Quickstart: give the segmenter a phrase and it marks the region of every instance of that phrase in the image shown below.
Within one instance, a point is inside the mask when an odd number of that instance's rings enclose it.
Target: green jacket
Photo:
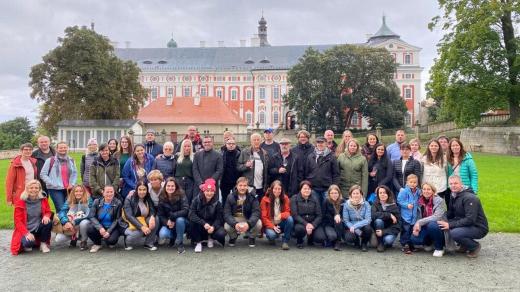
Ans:
[[[349,189],[354,185],[358,185],[361,186],[363,193],[365,197],[367,196],[368,182],[368,165],[367,161],[365,157],[359,153],[354,154],[353,156],[349,156],[345,153],[341,153],[338,158],[338,162],[340,173],[340,188],[342,192],[344,198],[348,198]]]
[[[459,175],[461,178],[462,184],[466,186],[471,188],[476,195],[478,192],[478,174],[476,166],[471,154],[467,152],[465,156],[462,160],[459,166]],[[448,162],[448,177],[450,177],[454,172],[453,166]]]
[[[111,185],[114,187],[114,191],[117,193],[119,187],[120,179],[120,169],[119,162],[111,156],[107,164],[105,164],[100,156],[95,160],[90,167],[90,181],[89,181],[92,192],[93,198],[100,198],[104,189],[105,185]]]

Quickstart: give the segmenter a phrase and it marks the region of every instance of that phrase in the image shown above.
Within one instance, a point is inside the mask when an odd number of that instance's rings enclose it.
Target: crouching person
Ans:
[[[119,223],[121,216],[122,205],[121,201],[114,197],[115,193],[114,187],[111,185],[105,185],[103,192],[103,198],[95,199],[89,212],[88,220],[92,223],[87,227],[87,234],[94,244],[93,245],[90,250],[91,253],[97,253],[102,247],[102,240],[112,249],[117,243],[120,235]]]
[[[134,244],[145,236],[144,247],[152,252],[158,249],[154,244],[156,237],[158,226],[156,217],[157,213],[154,203],[150,195],[147,183],[140,181],[138,184],[133,194],[127,196],[123,204],[122,219],[120,221],[121,227],[125,230],[124,235],[126,236],[125,245],[125,250],[132,250]]]
[[[345,201],[342,196],[340,188],[336,185],[332,184],[328,189],[326,198],[323,205],[323,215],[322,228],[318,229],[315,237],[316,241],[322,243],[326,246],[332,245],[335,251],[340,251],[341,240],[344,236],[345,229],[343,224],[342,215],[342,211]]]
[[[262,199],[260,206],[261,212],[261,220],[264,227],[266,236],[271,244],[275,244],[275,239],[283,233],[282,242],[282,250],[289,250],[289,242],[291,238],[291,234],[294,226],[294,222],[291,216],[290,203],[290,199],[284,192],[281,181],[275,180],[271,185],[266,194]]]
[[[372,225],[374,228],[376,236],[378,242],[377,249],[378,252],[384,252],[386,248],[392,247],[394,242],[399,234],[401,227],[401,220],[400,209],[396,202],[394,195],[388,187],[384,185],[380,185],[375,189],[376,199],[372,207],[371,213],[372,217]]]
[[[312,186],[310,182],[305,180],[300,183],[300,190],[298,194],[291,197],[291,213],[294,219],[295,224],[294,229],[295,236],[297,240],[297,248],[302,249],[303,247],[303,238],[307,236],[308,245],[313,245],[316,231],[320,226],[322,219],[322,211],[320,202],[318,197],[312,195]]]
[[[70,246],[75,248],[78,238],[80,241],[80,250],[86,250],[88,237],[87,232],[90,222],[87,218],[92,206],[92,200],[85,186],[83,185],[76,185],[71,190],[68,195],[67,199],[64,204],[58,215],[61,224],[62,224],[64,233],[72,234],[70,237]],[[57,234],[56,238],[58,238]]]
[[[349,200],[344,204],[343,215],[344,224],[347,228],[345,235],[346,242],[352,242],[356,245],[360,245],[362,252],[368,252],[367,245],[372,233],[372,229],[370,225],[371,221],[371,208],[369,203],[364,200],[362,191],[360,186],[354,185],[350,188],[349,195]]]
[[[249,240],[249,247],[255,247],[255,239],[261,231],[262,227],[262,223],[260,219],[260,213],[259,202],[255,197],[248,189],[248,179],[245,177],[241,177],[237,179],[236,188],[228,195],[224,209],[224,218],[225,222],[224,227],[229,237],[229,246],[234,246],[237,238],[239,234],[250,233]]]
[[[49,243],[50,243],[52,224],[50,207],[47,198],[42,195],[42,186],[38,180],[31,180],[26,184],[25,191],[20,195],[20,199],[15,201],[14,220],[14,229],[11,242],[11,254],[18,255],[20,251],[32,251],[32,247],[39,247],[42,252],[46,253],[50,252]]]
[[[208,177],[203,184],[199,186],[201,192],[198,196],[194,197],[190,207],[189,215],[191,235],[192,239],[196,245],[194,251],[198,253],[202,252],[202,241],[208,239],[207,244],[208,248],[212,248],[214,244],[213,240],[217,240],[223,247],[225,244],[225,240],[226,232],[223,227],[223,213],[221,203],[215,195],[216,189],[216,183],[214,179]]]
[[[166,180],[165,186],[159,197],[158,216],[162,226],[159,232],[159,245],[165,244],[167,240],[170,240],[169,246],[176,245],[179,254],[184,253],[185,250],[183,242],[183,237],[185,232],[189,208],[188,200],[184,192],[180,187],[176,180],[172,177],[171,177]]]

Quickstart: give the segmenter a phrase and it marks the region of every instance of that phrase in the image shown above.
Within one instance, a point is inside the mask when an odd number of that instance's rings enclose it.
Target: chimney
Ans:
[[[240,47],[246,47],[246,40],[245,39],[241,39],[240,42]]]
[[[217,44],[218,42],[218,47],[224,47],[224,41],[218,41]]]
[[[200,48],[204,48],[206,46],[206,42],[204,41],[200,41]]]
[[[125,48],[128,48],[126,49],[130,48],[130,46],[131,42],[129,41],[125,41]]]

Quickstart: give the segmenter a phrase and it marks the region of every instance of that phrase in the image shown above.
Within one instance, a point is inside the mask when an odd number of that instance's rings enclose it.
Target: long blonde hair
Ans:
[[[190,149],[191,147],[190,155],[190,159],[193,163],[194,155],[193,150],[193,146],[192,141],[188,139],[184,139],[181,143],[178,154],[177,163],[182,163],[182,162],[184,158],[184,144],[186,143],[190,143]]]
[[[40,199],[44,198],[41,184],[38,180],[34,179],[32,179],[26,184],[25,189],[21,195],[20,194],[20,199],[26,202],[29,197],[28,191],[27,191],[29,186],[33,185],[37,185],[39,189],[38,198],[39,199]]]
[[[342,139],[336,149],[336,156],[338,156],[344,152],[348,149],[347,144],[350,140],[354,139],[353,136],[352,132],[349,130],[345,130],[342,135]],[[346,141],[345,142],[345,138],[346,134],[350,134],[350,135],[352,138]]]
[[[75,191],[77,188],[81,188],[83,192],[83,194],[79,202],[79,203],[84,204],[88,204],[89,194],[86,188],[81,184],[77,184],[79,185],[75,185],[73,188],[72,187],[68,193],[67,200],[69,207],[71,207],[77,204],[75,196]]]

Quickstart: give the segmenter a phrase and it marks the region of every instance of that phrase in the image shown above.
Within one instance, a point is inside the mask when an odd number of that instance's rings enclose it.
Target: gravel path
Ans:
[[[381,255],[371,248],[367,254],[353,248],[345,247],[339,252],[319,247],[308,247],[299,251],[292,243],[290,251],[283,251],[268,245],[265,240],[258,240],[256,249],[248,248],[246,240],[239,240],[236,247],[206,249],[200,254],[195,254],[191,249],[179,256],[174,249],[161,248],[154,253],[137,247],[132,251],[124,251],[120,246],[112,250],[105,248],[96,254],[71,249],[64,245],[54,245],[50,254],[35,252],[14,257],[9,254],[10,231],[2,230],[0,234],[0,291],[144,291],[201,290],[222,291],[255,290],[306,291],[310,290],[329,291],[486,291],[490,290],[509,291],[520,291],[520,234],[489,234],[482,242],[483,247],[478,259],[469,259],[462,255],[446,255],[442,258],[432,258],[431,253],[419,252],[409,256],[404,255],[396,248]]]

